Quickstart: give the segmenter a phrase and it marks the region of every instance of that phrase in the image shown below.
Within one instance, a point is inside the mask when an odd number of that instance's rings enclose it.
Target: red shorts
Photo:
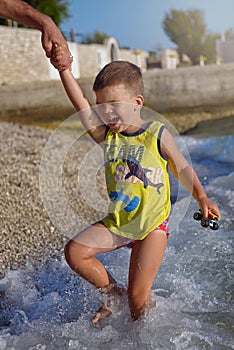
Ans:
[[[162,230],[166,233],[167,237],[167,240],[169,236],[168,229],[168,224],[169,226],[168,220],[169,222],[168,217],[164,222],[154,229],[155,230]],[[131,248],[132,248],[135,243],[136,242],[139,240],[133,240],[130,242],[126,243],[126,247]]]

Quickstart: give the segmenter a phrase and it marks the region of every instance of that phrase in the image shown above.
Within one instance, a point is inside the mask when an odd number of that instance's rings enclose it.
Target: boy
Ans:
[[[143,81],[140,69],[131,63],[124,61],[115,61],[105,66],[97,76],[94,83],[93,89],[96,95],[97,115],[91,111],[87,100],[69,70],[60,72],[61,80],[70,99],[77,111],[82,111],[80,118],[92,138],[100,145],[104,144],[106,184],[111,202],[108,215],[101,221],[94,224],[80,232],[68,242],[65,248],[65,258],[72,269],[103,292],[121,295],[122,291],[115,281],[95,255],[114,250],[123,246],[128,246],[132,247],[129,269],[128,291],[127,289],[129,307],[133,320],[137,320],[143,315],[146,308],[152,305],[151,296],[151,288],[155,277],[162,261],[167,241],[168,218],[170,211],[170,188],[167,168],[169,164],[173,173],[179,180],[192,194],[199,204],[205,218],[208,216],[208,210],[212,210],[220,217],[219,209],[213,202],[209,200],[196,174],[182,155],[169,131],[159,121],[145,122],[141,117],[141,110],[144,101],[143,94]],[[102,318],[111,314],[107,305],[103,305],[92,320],[95,324]],[[56,67],[63,54],[62,48],[55,46],[53,52],[51,62]],[[104,122],[99,122],[100,115]]]

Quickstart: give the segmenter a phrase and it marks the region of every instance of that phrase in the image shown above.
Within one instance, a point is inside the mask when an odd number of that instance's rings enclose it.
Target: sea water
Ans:
[[[234,173],[233,164],[234,136],[212,137],[205,139],[186,136],[183,140],[187,146],[194,166],[210,198],[216,202],[221,209],[222,218],[218,232],[203,227],[191,217],[198,208],[194,199],[190,202],[182,222],[171,232],[165,256],[157,277],[154,282],[152,296],[156,303],[156,307],[150,310],[143,320],[132,322],[126,298],[113,302],[113,314],[95,326],[91,324],[90,319],[102,301],[98,291],[71,271],[62,255],[51,258],[40,266],[36,267],[29,262],[25,268],[7,272],[5,277],[0,281],[1,301],[1,313],[0,350],[47,350],[110,349],[114,350],[125,349],[129,350],[142,349],[178,349],[209,349],[216,350],[234,349],[233,320],[233,227]],[[123,287],[127,285],[127,278],[130,249],[125,248],[100,256],[101,260]],[[185,191],[185,197],[173,204],[174,212],[179,211],[187,199]]]

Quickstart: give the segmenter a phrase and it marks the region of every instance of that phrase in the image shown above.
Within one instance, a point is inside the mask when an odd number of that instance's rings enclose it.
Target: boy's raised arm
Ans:
[[[86,109],[90,108],[90,105],[87,99],[84,95],[84,94],[79,85],[74,78],[70,70],[65,70],[61,72],[59,72],[61,80],[68,96],[73,105],[77,111],[85,110]]]
[[[79,113],[79,118],[85,128],[90,135],[98,144],[102,143],[105,139],[106,127],[94,109],[90,105],[79,85],[74,78],[70,70],[65,70],[59,73],[64,87],[68,96],[75,108]]]
[[[59,72],[63,85],[68,96],[70,100],[75,108],[79,113],[79,118],[87,131],[94,140],[99,144],[103,142],[105,138],[106,127],[94,109],[90,106],[89,102],[85,96],[78,83],[73,76],[69,68],[65,70],[60,72]],[[57,69],[57,62],[60,60],[64,53],[61,47],[55,46],[53,50],[51,62]]]

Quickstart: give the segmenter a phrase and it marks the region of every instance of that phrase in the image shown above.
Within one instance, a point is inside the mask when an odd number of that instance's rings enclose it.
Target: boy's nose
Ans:
[[[113,106],[112,108],[111,104],[104,104],[102,105],[101,105],[99,109],[101,113],[103,116],[107,116],[107,117],[113,114]]]
[[[108,107],[106,113],[108,115],[112,115],[113,113],[113,109],[110,107]]]
[[[111,103],[106,103],[105,106],[105,112],[108,114],[113,113],[113,107]]]

